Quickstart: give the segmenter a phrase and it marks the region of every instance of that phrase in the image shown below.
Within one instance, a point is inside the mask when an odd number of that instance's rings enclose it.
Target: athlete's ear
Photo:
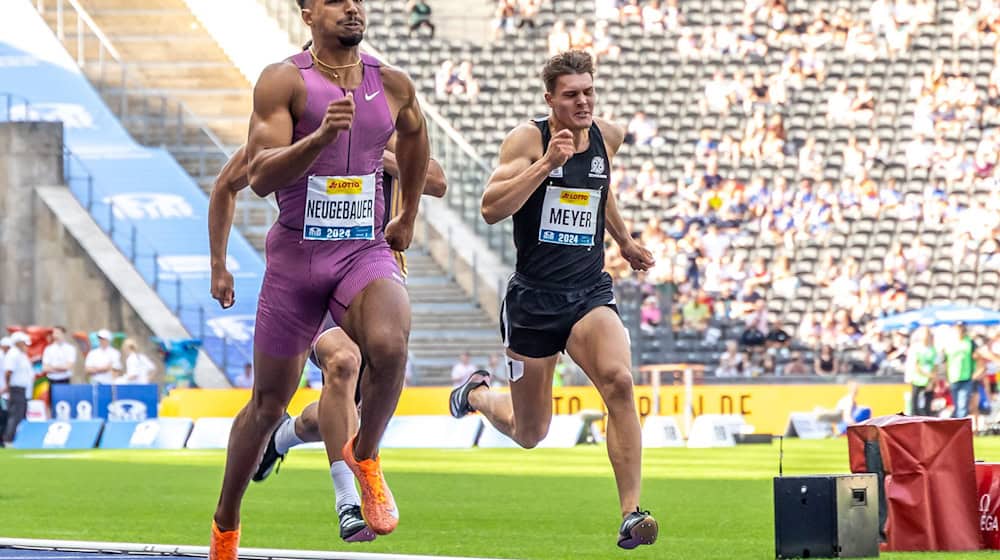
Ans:
[[[308,8],[303,8],[300,13],[301,18],[307,26],[311,26],[313,21],[312,10]]]
[[[546,103],[549,107],[553,107],[553,96],[551,92],[546,91],[544,94],[544,98]]]

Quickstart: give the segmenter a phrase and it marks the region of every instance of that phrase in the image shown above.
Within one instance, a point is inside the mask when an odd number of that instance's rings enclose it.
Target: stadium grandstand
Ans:
[[[1000,303],[997,236],[1000,196],[993,174],[996,163],[996,113],[990,107],[997,77],[994,42],[988,38],[989,2],[971,17],[955,2],[905,2],[906,10],[885,2],[667,2],[660,8],[595,10],[591,2],[543,2],[534,27],[502,35],[488,45],[451,40],[441,49],[421,48],[429,39],[405,35],[403,2],[379,3],[371,40],[421,80],[430,100],[486,161],[493,161],[504,134],[528,114],[542,114],[536,69],[561,46],[590,49],[600,58],[600,112],[629,127],[631,140],[621,152],[613,176],[634,234],[656,252],[659,264],[651,273],[635,279],[621,259],[608,263],[624,287],[632,282],[662,310],[647,315],[640,344],[643,363],[694,362],[715,367],[728,339],[739,339],[751,326],[765,336],[772,330],[785,330],[810,363],[821,345],[833,345],[851,372],[877,372],[900,343],[869,329],[875,319],[891,313],[945,302],[994,308]],[[470,62],[478,93],[442,91],[442,69]],[[747,366],[756,374],[772,374],[788,360],[788,354],[764,370],[762,354],[753,353]],[[561,21],[566,38],[553,28]]]
[[[994,307],[998,304],[997,187],[992,178],[996,136],[990,95],[998,79],[986,8],[969,15],[957,4],[908,3],[900,21],[893,5],[865,2],[754,3],[700,2],[631,8],[574,1],[542,2],[529,27],[493,21],[492,40],[454,32],[432,39],[420,30],[410,34],[406,2],[372,2],[368,42],[377,53],[414,75],[425,101],[439,113],[439,144],[461,154],[444,160],[453,187],[447,201],[476,233],[486,233],[477,209],[481,187],[505,133],[526,118],[545,113],[536,76],[543,61],[561,47],[589,48],[599,59],[599,112],[630,129],[612,176],[630,227],[659,257],[656,269],[635,278],[609,245],[609,267],[619,282],[642,363],[699,363],[714,371],[730,340],[754,341],[757,333],[784,332],[810,367],[821,346],[831,345],[846,373],[900,372],[889,357],[903,342],[870,329],[873,320],[890,313],[940,303]],[[206,192],[225,157],[245,138],[250,81],[247,75],[265,65],[264,40],[249,54],[227,57],[241,42],[219,43],[212,33],[212,8],[178,1],[136,7],[114,1],[80,1],[94,27],[78,24],[74,10],[66,9],[61,34],[112,108],[127,111],[122,121],[141,143],[165,146]],[[485,316],[462,306],[468,299],[437,265],[417,257],[411,289],[419,306],[449,303],[451,318],[419,318],[415,350],[418,383],[444,383],[450,361],[465,347],[483,364],[498,347]],[[273,26],[286,30],[294,45],[307,40],[292,2],[261,2],[263,35],[280,44]],[[258,250],[274,214],[268,203],[243,192],[235,223]],[[768,361],[765,351],[745,353],[746,373],[769,376],[792,360],[790,351]],[[491,245],[504,264],[513,264],[508,235],[489,233]],[[446,323],[468,325],[484,340],[450,339]],[[116,49],[118,58],[97,65],[107,45]],[[44,12],[54,30],[59,24],[54,8]]]
[[[480,368],[493,372],[496,385],[508,385],[501,305],[516,266],[512,219],[488,226],[481,213],[483,193],[511,129],[548,113],[540,71],[552,56],[584,50],[596,61],[596,116],[624,127],[624,142],[606,171],[630,236],[653,254],[654,266],[637,272],[608,234],[605,269],[614,280],[615,304],[628,333],[642,435],[667,446],[730,446],[749,433],[834,438],[858,420],[897,413],[948,418],[973,416],[976,434],[1000,434],[1000,36],[1000,0],[366,0],[367,26],[361,51],[410,75],[427,122],[431,157],[440,163],[449,184],[443,199],[423,197],[405,270],[412,312],[405,388],[386,438],[402,447],[515,447],[512,441],[478,415],[444,427],[450,392]],[[92,447],[134,448],[143,420],[164,421],[145,447],[170,447],[167,426],[184,432],[176,448],[225,449],[234,418],[253,387],[254,331],[269,232],[279,216],[276,198],[239,190],[225,267],[234,278],[235,302],[225,309],[214,299],[207,210],[224,164],[247,142],[254,85],[267,65],[302,52],[311,37],[297,0],[7,0],[0,28],[0,330],[0,389],[19,384],[6,375],[21,339],[34,368],[23,402],[4,399],[11,413],[0,446],[38,438],[37,447],[56,447],[49,425],[59,420],[107,423],[73,428]],[[580,366],[560,355],[548,448],[603,442],[607,407]],[[413,539],[402,552],[515,557],[514,549],[433,545]],[[323,375],[310,363],[288,411],[298,414],[323,391]],[[685,541],[671,552],[685,558],[715,557]],[[568,557],[535,543],[523,553],[540,558]],[[968,339],[968,377],[951,364]],[[111,420],[135,423],[112,444]],[[61,344],[72,349],[72,360],[42,357]],[[699,432],[701,419],[722,431],[721,442]],[[807,447],[797,451],[844,455],[841,447]],[[770,455],[744,450],[743,461],[773,462]],[[8,536],[77,537],[72,533],[19,532]],[[202,550],[156,549],[157,554],[202,555]],[[204,455],[195,463],[219,467],[222,455]],[[843,470],[833,459],[800,467]],[[733,557],[762,556],[759,541]],[[435,472],[415,454],[412,473]],[[607,550],[589,550],[578,558],[607,558]],[[162,537],[192,544],[181,529]],[[765,481],[772,473],[762,466],[751,475]],[[273,545],[300,548],[288,537]]]

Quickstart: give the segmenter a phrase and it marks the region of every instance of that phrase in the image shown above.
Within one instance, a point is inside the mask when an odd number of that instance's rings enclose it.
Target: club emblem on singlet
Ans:
[[[596,156],[592,158],[591,166],[589,176],[592,178],[607,178],[605,171],[606,171],[605,159],[600,156]]]

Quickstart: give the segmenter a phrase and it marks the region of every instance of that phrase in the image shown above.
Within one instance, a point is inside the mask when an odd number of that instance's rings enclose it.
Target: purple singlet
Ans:
[[[280,215],[268,234],[266,244],[266,271],[259,299],[255,331],[255,347],[270,355],[281,357],[294,356],[308,349],[327,313],[339,324],[352,300],[373,281],[387,278],[402,284],[402,275],[384,236],[383,226],[386,209],[382,188],[382,165],[384,149],[395,128],[382,82],[379,61],[362,54],[363,80],[353,93],[356,110],[351,130],[342,132],[334,142],[323,150],[302,178],[276,192]],[[305,51],[288,59],[300,69],[307,93],[306,107],[294,126],[293,143],[307,136],[318,128],[330,102],[343,98],[347,93],[315,68],[310,52]]]

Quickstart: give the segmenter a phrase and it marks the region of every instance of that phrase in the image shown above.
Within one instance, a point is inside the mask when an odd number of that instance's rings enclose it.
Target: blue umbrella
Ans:
[[[962,323],[969,325],[1000,325],[1000,312],[986,308],[978,307],[954,305],[934,305],[922,309],[909,311],[886,317],[876,321],[876,328],[880,330],[895,330],[912,329],[922,326],[934,327],[935,326]]]

